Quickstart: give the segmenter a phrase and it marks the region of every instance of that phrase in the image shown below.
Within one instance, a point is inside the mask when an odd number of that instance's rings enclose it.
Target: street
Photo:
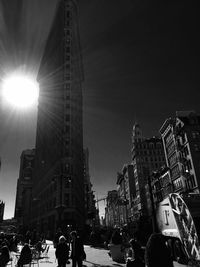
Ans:
[[[86,254],[86,261],[83,262],[84,267],[98,267],[102,266],[107,267],[125,267],[125,264],[123,264],[112,261],[108,254],[108,250],[101,248],[96,248],[85,245],[84,247]],[[42,259],[39,261],[39,265],[42,267],[46,267],[50,266],[53,267],[57,267],[57,262],[55,256],[55,250],[51,241],[47,241],[47,244],[51,246],[50,247],[48,254],[48,259]],[[176,262],[174,262],[174,267],[187,267],[188,265],[179,264]],[[71,260],[70,259],[70,264],[66,265],[70,267],[72,266]]]
[[[125,267],[125,264],[119,264],[116,262],[112,261],[108,254],[108,250],[107,250],[100,248],[95,248],[88,246],[84,246],[84,247],[86,254],[86,261],[83,262],[83,265],[89,267],[94,266],[98,267],[99,266],[112,266]],[[41,259],[39,263],[40,266],[45,267],[49,266],[54,267],[58,266],[57,265],[57,262],[55,256],[55,250],[51,241],[47,241],[47,245],[48,243],[50,246],[49,252],[48,254],[49,258],[47,259]],[[69,264],[66,266],[72,267],[71,261],[70,259],[70,264]]]

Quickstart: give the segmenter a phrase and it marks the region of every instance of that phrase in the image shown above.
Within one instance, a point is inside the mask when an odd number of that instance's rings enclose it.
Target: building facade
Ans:
[[[113,191],[108,191],[106,200],[105,217],[105,222],[106,226],[110,227],[114,227],[114,226],[119,224],[119,216],[117,204],[118,197],[118,193],[117,190],[111,190]]]
[[[199,193],[200,185],[200,167],[199,163],[200,159],[200,116],[193,111],[177,111],[175,117],[166,119],[160,130],[163,142],[165,154],[166,162],[167,165],[170,170],[170,177],[172,184],[172,190],[177,193],[188,192]]]
[[[82,106],[82,87],[83,75],[78,24],[78,3],[74,0],[59,0],[54,20],[46,43],[37,78],[40,86],[36,139],[36,157],[33,184],[33,192],[32,215],[32,226],[39,224],[39,230],[53,234],[57,227],[65,227],[65,225],[70,225],[81,228],[85,220],[84,188],[83,145]]]
[[[35,158],[35,149],[28,149],[23,151],[20,158],[20,162],[19,177],[17,181],[17,185],[16,198],[15,207],[14,218],[17,220],[19,227],[24,228],[28,227],[28,226],[30,222],[30,214],[31,210],[30,210],[32,198],[32,185],[33,173]]]
[[[136,124],[133,126],[132,139],[132,161],[134,176],[135,190],[133,190],[132,207],[132,212],[133,216],[132,221],[136,221],[143,217],[149,217],[151,213],[151,208],[149,205],[150,201],[148,192],[148,180],[152,172],[156,170],[165,165],[165,159],[163,147],[161,138],[156,137],[148,138],[143,138],[141,130],[140,125]]]

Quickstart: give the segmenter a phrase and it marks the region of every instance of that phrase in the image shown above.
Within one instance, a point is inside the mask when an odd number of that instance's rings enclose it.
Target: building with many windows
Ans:
[[[54,20],[46,44],[40,66],[37,79],[39,83],[40,89],[37,124],[35,166],[33,179],[32,226],[38,225],[39,230],[46,231],[51,234],[55,232],[57,227],[65,227],[65,225],[70,225],[81,228],[85,222],[84,185],[83,141],[82,110],[82,87],[83,75],[79,34],[78,21],[78,3],[74,0],[59,0]]]
[[[111,227],[115,227],[113,226],[118,225],[119,221],[119,213],[117,205],[118,195],[118,194],[117,190],[111,190],[113,191],[108,191],[106,200],[105,217],[105,222],[106,226]]]
[[[146,217],[150,216],[151,211],[151,207],[149,205],[150,199],[149,201],[148,186],[148,180],[152,173],[154,171],[165,165],[165,160],[163,147],[161,138],[156,137],[148,138],[143,137],[141,129],[139,125],[135,124],[133,127],[132,138],[132,161],[134,176],[135,190],[133,190],[132,205],[133,221],[138,221],[142,217]]]
[[[167,165],[170,170],[170,177],[172,185],[172,190],[177,193],[184,192],[188,192],[199,193],[200,185],[200,123],[200,115],[199,115],[193,111],[177,111],[175,117],[166,119],[160,130],[164,146],[165,156]]]

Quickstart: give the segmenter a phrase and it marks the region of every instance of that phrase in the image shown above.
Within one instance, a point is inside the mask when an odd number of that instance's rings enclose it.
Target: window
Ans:
[[[193,139],[199,138],[200,137],[200,133],[198,132],[192,132],[192,135]]]
[[[194,144],[194,149],[196,152],[200,152],[200,146],[196,144]]]
[[[188,160],[187,163],[188,170],[191,170],[192,169],[192,165],[190,160]]]
[[[172,179],[173,178],[174,178],[180,175],[179,169],[177,165],[171,170]]]

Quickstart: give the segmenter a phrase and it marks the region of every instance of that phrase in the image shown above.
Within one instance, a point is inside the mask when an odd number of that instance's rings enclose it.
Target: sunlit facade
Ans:
[[[56,228],[60,227],[64,228],[68,225],[81,228],[85,220],[84,207],[84,186],[83,163],[83,142],[82,109],[82,86],[83,76],[80,45],[78,23],[78,6],[76,1],[68,0],[60,0],[58,4],[54,21],[47,40],[37,79],[40,86],[36,140],[36,157],[33,187],[32,224],[40,230],[50,235],[55,232]]]
[[[200,183],[200,167],[199,163],[200,159],[200,115],[199,115],[193,111],[177,111],[175,117],[166,119],[162,126],[160,130],[163,142],[167,166],[169,167],[170,171],[170,176],[172,183],[173,192],[179,193],[182,192],[188,192],[199,193]]]

